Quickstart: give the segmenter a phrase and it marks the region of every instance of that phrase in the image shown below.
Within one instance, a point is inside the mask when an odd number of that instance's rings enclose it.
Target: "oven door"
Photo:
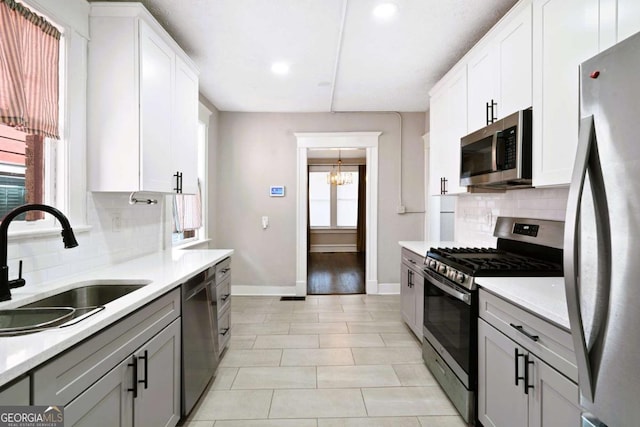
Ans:
[[[476,361],[472,357],[474,339],[478,332],[474,331],[475,317],[473,306],[476,292],[471,292],[453,287],[447,279],[429,270],[425,270],[424,309],[424,333],[425,337],[457,376],[467,389],[473,389],[474,383],[470,381],[475,371],[473,365]]]

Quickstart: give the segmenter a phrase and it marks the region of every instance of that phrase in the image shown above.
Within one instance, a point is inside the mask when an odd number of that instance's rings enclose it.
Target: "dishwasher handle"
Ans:
[[[186,301],[191,299],[195,297],[199,293],[213,282],[213,279],[208,281],[203,281],[194,285],[191,281],[186,282],[182,285],[183,287],[183,300]]]

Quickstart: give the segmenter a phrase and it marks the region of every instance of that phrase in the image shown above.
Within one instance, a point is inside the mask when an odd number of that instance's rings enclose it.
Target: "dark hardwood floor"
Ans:
[[[361,294],[365,293],[365,256],[364,252],[356,253],[346,253],[309,253],[308,260],[307,294],[312,295],[337,294]]]

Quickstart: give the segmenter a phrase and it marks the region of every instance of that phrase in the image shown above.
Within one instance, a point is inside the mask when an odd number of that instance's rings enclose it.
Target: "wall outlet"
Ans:
[[[406,207],[403,205],[401,205],[397,207],[397,213],[400,214],[404,214],[406,211]]]

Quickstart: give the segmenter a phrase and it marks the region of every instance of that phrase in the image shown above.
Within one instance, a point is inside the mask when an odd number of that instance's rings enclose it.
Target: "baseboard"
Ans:
[[[249,285],[238,285],[232,284],[231,289],[232,295],[241,296],[296,296],[296,286],[271,286]],[[400,283],[377,283],[377,292],[368,292],[369,294],[390,295],[400,294]],[[369,291],[373,289],[372,283],[370,283]]]
[[[400,283],[379,283],[378,286],[378,294],[382,295],[393,294],[400,294]]]
[[[243,296],[296,296],[296,286],[271,286],[249,285],[238,285],[232,284],[231,289],[232,295]]]
[[[318,244],[310,246],[310,253],[324,253],[345,252],[357,252],[357,248],[355,244]]]

